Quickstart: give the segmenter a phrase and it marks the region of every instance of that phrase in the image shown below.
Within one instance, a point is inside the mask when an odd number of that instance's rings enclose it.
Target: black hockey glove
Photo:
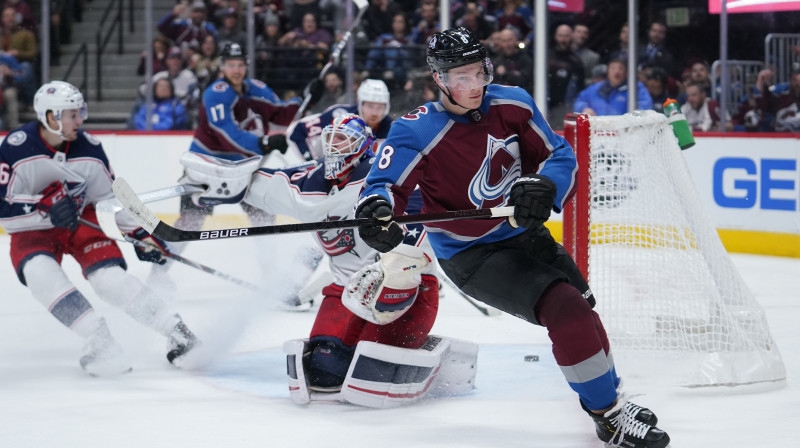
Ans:
[[[388,252],[400,244],[404,238],[404,232],[398,223],[393,220],[393,212],[391,204],[385,199],[379,196],[369,196],[361,201],[356,207],[356,218],[368,218],[371,220],[366,224],[360,225],[358,229],[360,237],[371,247],[383,253]]]
[[[273,150],[285,154],[288,147],[285,134],[275,134],[271,135],[265,135],[259,140],[259,144],[262,154],[266,155]]]
[[[67,186],[64,182],[56,181],[47,186],[41,193],[43,196],[37,205],[37,209],[48,215],[53,226],[57,228],[65,228],[73,232],[78,227],[78,209],[68,190]]]
[[[314,78],[305,88],[303,93],[304,97],[310,97],[308,105],[309,108],[316,104],[320,100],[324,93],[324,83],[318,78]]]
[[[134,246],[135,252],[139,260],[162,265],[167,262],[167,256],[170,252],[169,246],[165,242],[158,238],[149,234],[145,229],[140,227],[127,234],[133,239],[143,242],[144,244],[138,244],[135,242]]]
[[[549,178],[536,174],[530,174],[517,179],[512,185],[509,198],[509,205],[515,206],[513,219],[509,217],[509,223],[514,227],[532,228],[541,225],[549,219],[556,195],[556,185]]]

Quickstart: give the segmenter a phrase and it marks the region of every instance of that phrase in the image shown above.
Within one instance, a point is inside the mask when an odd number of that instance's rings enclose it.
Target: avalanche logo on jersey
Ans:
[[[511,185],[521,174],[520,154],[518,136],[515,134],[503,140],[488,135],[487,140],[486,155],[481,167],[470,182],[469,195],[470,201],[478,208],[492,207],[504,204],[506,200],[505,195]]]
[[[264,124],[261,115],[256,113],[253,110],[249,109],[247,111],[247,117],[239,123],[239,128],[242,130],[247,131],[256,135],[260,137],[264,135]]]
[[[326,254],[331,257],[350,252],[356,255],[355,248],[356,241],[354,229],[331,229],[317,232],[317,236]],[[334,221],[344,219],[336,216],[328,216],[326,221]]]
[[[419,107],[404,115],[400,118],[407,120],[418,120],[421,114],[422,115],[427,114],[428,110],[426,106],[419,106]]]

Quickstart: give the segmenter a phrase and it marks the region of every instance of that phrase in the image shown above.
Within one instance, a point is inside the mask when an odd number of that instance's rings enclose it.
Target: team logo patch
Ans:
[[[251,79],[253,85],[254,85],[260,88],[266,88],[266,84],[260,80],[256,79]]]
[[[504,139],[500,139],[488,134],[485,158],[479,170],[470,182],[469,191],[469,200],[478,208],[491,207],[504,204],[506,200],[505,196],[508,192],[512,183],[521,175],[521,167],[518,136],[514,135]]]
[[[332,229],[317,232],[317,236],[326,254],[332,257],[350,252],[355,254],[355,249],[356,241],[354,229]],[[336,221],[344,218],[335,216],[329,216],[325,221]]]
[[[212,90],[216,92],[224,92],[228,90],[229,86],[227,83],[223,82],[218,82],[214,84],[213,85]]]
[[[417,120],[421,117],[420,116],[428,113],[428,108],[425,106],[421,106],[417,108],[408,113],[401,117],[402,119],[411,120]]]
[[[54,94],[57,88],[51,87],[46,90],[47,95],[48,94]]]
[[[27,134],[23,131],[17,131],[8,136],[6,140],[11,145],[18,146],[25,142],[27,138]]]
[[[90,143],[96,146],[100,145],[100,141],[96,137],[89,133],[84,131],[84,135],[89,143]]]

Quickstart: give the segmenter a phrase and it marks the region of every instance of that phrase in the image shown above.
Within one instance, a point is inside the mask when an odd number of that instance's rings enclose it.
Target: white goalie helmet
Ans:
[[[325,178],[333,180],[344,176],[359,163],[361,159],[371,148],[375,140],[371,129],[362,118],[354,114],[347,114],[334,118],[333,122],[324,128],[321,134],[321,139],[325,161]]]
[[[381,119],[388,115],[390,108],[390,95],[389,90],[385,83],[381,80],[373,79],[365,79],[360,85],[357,91],[358,110],[358,114],[363,117],[364,116],[362,108],[363,101],[369,102],[382,103],[386,105],[383,115]]]
[[[59,135],[63,138],[61,118],[64,110],[78,109],[83,120],[88,119],[88,107],[80,90],[74,86],[64,81],[52,81],[41,86],[35,94],[33,104],[39,122],[49,131]],[[58,129],[52,129],[47,122],[47,111],[52,111],[53,117],[58,123]]]

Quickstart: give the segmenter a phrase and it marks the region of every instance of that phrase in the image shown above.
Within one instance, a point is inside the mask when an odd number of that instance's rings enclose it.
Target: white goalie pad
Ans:
[[[304,359],[308,357],[308,339],[291,340],[284,343],[283,349],[287,356],[287,376],[291,399],[298,404],[307,404],[311,402],[344,402],[372,408],[389,408],[413,403],[427,397],[446,397],[466,394],[474,390],[477,367],[478,344],[462,340],[429,335],[422,347],[418,349],[403,348],[365,341],[359,343],[340,391],[331,393],[314,392],[310,390],[305,376]]]
[[[478,345],[470,342],[430,335],[420,349],[408,349],[364,341],[359,343],[342,388],[342,399],[350,403],[375,408],[389,408],[413,403],[429,396],[452,396],[466,394],[474,389],[477,366]]]
[[[210,206],[222,204],[232,204],[239,203],[244,198],[250,183],[251,175],[260,167],[262,157],[253,157],[238,161],[231,161],[193,152],[186,152],[180,157],[180,162],[185,168],[184,176],[178,181],[187,184],[203,186],[205,191],[192,194],[192,200],[195,205],[202,206]]]
[[[355,273],[344,289],[342,303],[352,312],[363,319],[379,325],[384,325],[394,321],[405,313],[414,304],[421,279],[421,273],[433,273],[429,259],[419,247],[402,244],[382,256],[379,261],[363,268]]]

